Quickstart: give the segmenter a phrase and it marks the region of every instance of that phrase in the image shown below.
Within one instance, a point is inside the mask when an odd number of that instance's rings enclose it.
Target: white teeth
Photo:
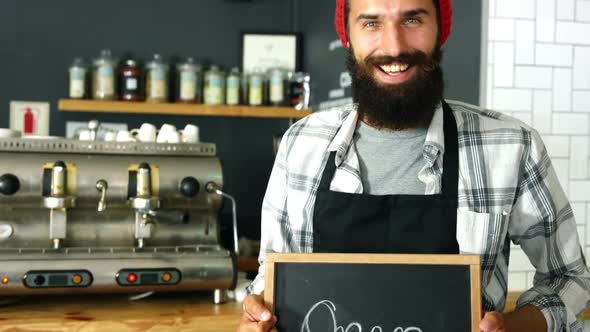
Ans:
[[[409,65],[407,64],[395,64],[391,65],[381,65],[380,68],[385,72],[391,74],[402,72],[406,71],[409,67]]]

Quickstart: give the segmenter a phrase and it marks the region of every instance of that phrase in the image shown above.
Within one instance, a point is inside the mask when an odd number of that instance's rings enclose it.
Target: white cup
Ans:
[[[134,129],[129,132],[135,137],[135,138],[141,142],[155,142],[157,137],[157,131],[156,127],[152,124],[148,123],[143,123],[139,129]]]
[[[175,126],[170,124],[164,124],[160,129],[157,136],[156,141],[158,143],[169,143],[170,140],[175,140],[175,136],[180,135],[177,131]]]
[[[132,142],[137,141],[129,131],[122,130],[117,132],[116,139],[117,142]]]
[[[168,135],[167,143],[176,144],[180,143],[182,139],[181,134],[180,132],[174,131],[175,132],[170,132]]]
[[[89,130],[85,129],[80,131],[79,131],[78,135],[78,139],[82,141],[90,141],[92,138],[92,132]]]
[[[172,132],[177,130],[175,126],[170,124],[163,124],[160,129],[160,132]]]
[[[183,143],[187,143],[191,144],[198,143],[199,141],[199,127],[191,124],[187,124],[184,129],[180,131],[181,133],[181,138]]]
[[[7,128],[0,128],[0,138],[14,138],[21,137],[21,132],[19,131]]]
[[[104,137],[104,141],[110,141],[108,142],[116,141],[117,133],[115,132],[109,131],[105,133]]]

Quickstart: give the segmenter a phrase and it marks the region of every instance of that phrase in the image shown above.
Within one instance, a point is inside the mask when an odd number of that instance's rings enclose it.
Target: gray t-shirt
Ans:
[[[377,195],[406,194],[425,195],[425,184],[418,179],[418,174],[425,164],[423,157],[423,147],[427,132],[427,128],[399,131],[394,131],[386,129],[378,129],[370,126],[359,120],[353,138],[359,157],[361,178],[364,189],[364,194]]]

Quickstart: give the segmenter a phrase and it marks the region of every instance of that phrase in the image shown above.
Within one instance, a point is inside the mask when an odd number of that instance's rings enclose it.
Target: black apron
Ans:
[[[456,220],[458,185],[458,139],[456,122],[449,105],[443,102],[444,116],[444,138],[445,150],[443,162],[442,189],[440,194],[432,195],[392,195],[376,196],[364,194],[354,194],[330,191],[330,185],[336,169],[335,162],[335,152],[331,152],[324,170],[317,193],[313,218],[313,252],[349,253],[403,253],[426,254],[459,254],[459,248],[456,238]]]

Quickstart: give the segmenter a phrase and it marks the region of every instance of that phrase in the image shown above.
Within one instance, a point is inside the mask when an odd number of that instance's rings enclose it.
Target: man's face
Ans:
[[[395,129],[404,129],[428,126],[435,108],[442,99],[444,84],[440,66],[441,52],[438,44],[438,33],[437,12],[433,0],[350,0],[349,25],[350,47],[347,54],[347,66],[351,74],[354,101],[359,104],[359,115],[362,120],[376,127]]]
[[[409,55],[421,52],[429,56],[433,54],[437,41],[438,32],[437,13],[433,0],[350,0],[349,28],[350,42],[353,47],[355,57],[359,63],[371,64],[371,75],[380,86],[384,86],[403,83],[412,79],[416,75],[417,65],[404,60],[395,58],[404,55]]]

